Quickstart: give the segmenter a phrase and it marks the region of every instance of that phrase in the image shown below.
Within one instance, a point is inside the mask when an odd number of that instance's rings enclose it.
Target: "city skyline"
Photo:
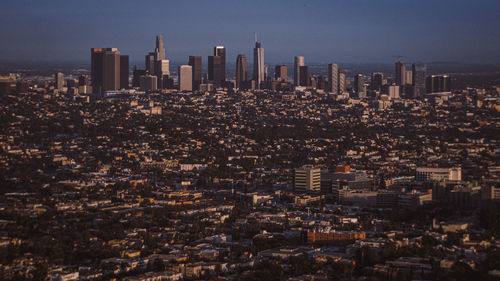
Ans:
[[[237,54],[245,54],[250,58],[254,32],[258,32],[261,42],[265,42],[267,62],[291,61],[296,54],[303,54],[311,62],[334,60],[340,62],[392,62],[395,55],[403,55],[405,61],[499,62],[498,56],[499,32],[495,27],[500,25],[500,20],[496,13],[499,3],[491,1],[480,1],[473,4],[466,1],[441,1],[432,5],[432,9],[428,9],[428,0],[415,3],[403,3],[387,0],[374,3],[365,1],[353,1],[348,3],[320,1],[312,3],[305,1],[275,1],[268,3],[261,9],[257,9],[258,3],[218,1],[209,4],[195,0],[196,5],[180,2],[162,3],[150,2],[158,8],[148,9],[151,5],[144,5],[127,1],[101,3],[99,12],[95,14],[95,2],[89,1],[79,5],[57,1],[41,4],[29,1],[7,1],[0,13],[2,26],[13,27],[0,30],[0,36],[6,39],[0,54],[0,61],[20,60],[49,61],[84,60],[91,46],[115,47],[130,55],[132,62],[138,61],[145,51],[150,49],[149,38],[163,33],[168,56],[173,61],[183,61],[185,57],[195,54],[206,58],[210,53],[210,46],[223,45],[227,48],[227,58],[236,58]],[[219,16],[210,17],[212,11]],[[235,15],[231,10],[241,11]]]

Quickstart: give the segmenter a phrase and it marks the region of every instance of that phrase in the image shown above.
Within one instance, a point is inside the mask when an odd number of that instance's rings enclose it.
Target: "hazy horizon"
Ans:
[[[305,56],[307,62],[359,62],[390,63],[397,59],[393,56],[401,55],[403,61],[446,61],[466,63],[500,63],[500,15],[500,2],[483,0],[473,2],[464,0],[422,1],[399,1],[393,0],[371,1],[362,0],[346,1],[286,1],[282,0],[270,1],[164,1],[93,1],[77,2],[57,0],[46,2],[23,0],[6,0],[0,12],[0,23],[7,28],[0,29],[0,36],[4,39],[0,53],[0,61],[28,60],[33,61],[84,61],[89,59],[91,47],[116,47],[124,54],[130,55],[132,61],[142,61],[146,54],[154,50],[156,34],[164,35],[167,58],[175,62],[186,60],[189,55],[207,56],[212,54],[213,46],[224,45],[227,49],[227,61],[232,62],[240,52],[251,59],[255,31],[264,48],[266,62],[290,62],[296,54]]]

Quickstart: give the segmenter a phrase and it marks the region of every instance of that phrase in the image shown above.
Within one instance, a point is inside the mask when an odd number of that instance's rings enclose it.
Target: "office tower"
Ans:
[[[169,65],[169,60],[163,59],[164,60],[160,60],[156,61],[155,72],[156,75],[161,78],[161,77],[166,76],[164,75],[170,76]]]
[[[164,44],[162,35],[158,35],[157,37],[156,35],[156,42],[155,55],[154,57],[155,61],[159,61],[164,60],[166,59],[165,52]]]
[[[309,74],[308,67],[306,66],[300,66],[299,71],[300,82],[299,83],[300,86],[304,86],[306,87],[311,85],[310,72]]]
[[[396,85],[401,86],[405,85],[405,73],[406,67],[404,62],[399,61],[395,63],[395,81]]]
[[[294,187],[295,191],[299,192],[312,191],[319,191],[321,187],[321,169],[318,168],[308,167],[301,168],[295,169],[294,174]]]
[[[222,87],[225,80],[223,74],[223,61],[222,57],[218,56],[209,56],[208,59],[208,80],[212,82],[213,83],[215,87]]]
[[[88,86],[89,84],[89,80],[87,75],[80,75],[79,78],[78,86]]]
[[[335,94],[338,94],[338,65],[333,63],[329,63],[331,64],[328,64],[328,91]]]
[[[244,88],[247,81],[247,60],[245,56],[246,55],[240,54],[237,56],[236,67],[236,88],[240,89]]]
[[[400,86],[395,85],[391,85],[388,87],[389,97],[392,99],[399,99],[400,95],[399,96],[400,90]]]
[[[220,64],[216,67],[217,71],[216,75],[215,73],[216,81],[221,85],[223,85],[226,79],[226,50],[224,46],[217,46],[215,47],[214,48],[214,56],[220,57]]]
[[[294,59],[294,85],[296,86],[300,85],[300,80],[301,82],[300,75],[300,67],[305,65],[303,56],[296,56]]]
[[[287,66],[285,65],[279,65],[275,66],[275,79],[278,81],[286,82],[287,80]]]
[[[338,86],[338,93],[341,94],[345,92],[346,84],[346,77],[345,70],[341,69],[340,71],[339,69]]]
[[[192,82],[193,80],[192,90],[198,90],[199,86],[202,82],[202,57],[200,56],[189,56],[189,60],[188,64],[192,67]]]
[[[450,81],[450,77],[447,75],[433,75],[426,78],[426,87],[427,93],[449,92],[451,91]]]
[[[155,53],[149,53],[149,54],[145,56],[145,61],[146,71],[150,74],[155,74],[155,63],[156,65],[155,58]]]
[[[376,91],[381,91],[383,84],[384,77],[383,73],[379,72],[373,72],[371,76],[371,90]]]
[[[55,74],[55,89],[59,90],[63,90],[64,86],[64,77],[63,73],[59,72]]]
[[[129,87],[129,56],[127,55],[120,55],[120,89],[128,89]]]
[[[137,69],[137,68],[135,65],[133,71],[132,87],[140,87],[140,77],[143,76],[147,74],[147,71],[144,69]]]
[[[363,74],[357,74],[354,78],[354,90],[357,94],[358,92],[358,97],[362,98],[366,97],[366,88],[364,83],[365,77]]]
[[[329,84],[327,83],[330,83],[326,81],[326,77],[322,75],[320,75],[316,80],[316,87],[317,89],[328,90]],[[338,86],[335,90],[336,93],[338,89]],[[338,76],[336,76],[336,80],[338,81]]]
[[[157,90],[158,80],[158,79],[156,76],[147,74],[140,77],[140,89],[144,91],[152,91]]]
[[[421,97],[425,94],[426,90],[426,65],[422,63],[416,63],[412,64],[412,75],[413,97],[416,98]]]
[[[262,47],[260,42],[255,42],[255,46],[253,56],[254,60],[253,61],[253,79],[256,83],[256,87],[260,90],[261,84],[265,78],[264,71],[265,73],[264,67],[265,69],[264,62],[264,50]]]
[[[179,89],[181,91],[192,91],[192,84],[193,86],[192,75],[193,70],[192,66],[188,65],[180,65],[178,71],[179,75],[178,79]]]
[[[410,70],[405,70],[405,85],[412,85],[412,71]]]
[[[96,93],[102,93],[109,90],[118,90],[120,87],[120,52],[115,48],[91,48],[91,74],[93,90]]]

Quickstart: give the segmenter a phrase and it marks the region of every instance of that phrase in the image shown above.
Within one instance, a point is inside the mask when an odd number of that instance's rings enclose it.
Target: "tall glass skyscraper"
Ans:
[[[261,83],[264,81],[265,77],[264,55],[264,50],[261,46],[261,42],[255,42],[254,54],[253,71],[253,80],[255,81],[256,85],[257,88],[260,89]]]

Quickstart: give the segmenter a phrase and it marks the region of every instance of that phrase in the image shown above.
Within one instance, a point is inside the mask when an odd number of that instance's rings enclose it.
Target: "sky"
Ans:
[[[304,55],[306,62],[383,63],[395,61],[397,55],[403,56],[402,60],[427,62],[442,61],[488,63],[500,63],[500,0],[261,0],[75,0],[1,0],[0,11],[0,61],[90,61],[90,47],[117,47],[121,53],[130,55],[132,62],[143,61],[146,54],[154,50],[156,34],[164,35],[167,58],[174,62],[187,62],[189,55],[202,55],[204,62],[216,45],[226,45],[228,62],[235,60],[238,53],[245,54],[251,62],[255,31],[265,50],[265,62],[292,63],[295,55]]]

